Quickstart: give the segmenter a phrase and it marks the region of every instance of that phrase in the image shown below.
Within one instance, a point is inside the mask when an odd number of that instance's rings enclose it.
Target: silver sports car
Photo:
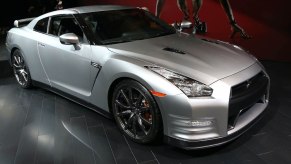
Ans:
[[[11,64],[17,81],[21,87],[26,88],[37,86],[50,90],[102,114],[114,118],[118,127],[125,136],[139,143],[149,143],[161,139],[172,145],[186,149],[197,149],[220,145],[228,142],[238,137],[253,125],[263,114],[268,104],[270,80],[265,70],[256,58],[237,46],[224,42],[197,36],[185,33],[162,21],[149,12],[140,8],[108,5],[104,6],[89,6],[72,8],[50,12],[35,18],[22,19],[14,22],[15,27],[11,29],[7,35],[6,45],[10,53]],[[181,29],[189,27],[190,23],[180,23]]]

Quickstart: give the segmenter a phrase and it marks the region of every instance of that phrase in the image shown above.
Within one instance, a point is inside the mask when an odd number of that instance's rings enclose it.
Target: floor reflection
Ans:
[[[133,142],[122,135],[117,128],[114,121],[106,118],[93,111],[48,91],[38,88],[27,90],[20,88],[16,83],[14,77],[10,77],[0,78],[0,163],[8,164],[13,163],[51,163],[88,164],[92,163],[101,164],[119,163],[123,164],[140,163],[192,163],[266,163],[291,163],[291,144],[290,140],[291,130],[290,112],[289,108],[291,105],[290,97],[291,93],[290,87],[291,77],[285,77],[284,70],[291,70],[288,64],[265,62],[266,68],[270,72],[272,84],[271,91],[271,99],[267,115],[256,125],[248,132],[233,142],[219,147],[203,150],[187,151],[172,147],[163,143],[158,143],[147,145],[138,144]],[[282,90],[286,91],[282,94]]]

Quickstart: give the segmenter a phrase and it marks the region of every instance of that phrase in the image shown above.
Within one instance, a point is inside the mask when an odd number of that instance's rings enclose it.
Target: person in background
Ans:
[[[56,0],[56,3],[55,10],[58,10],[63,9],[63,4],[62,0]]]
[[[228,17],[232,32],[230,37],[233,38],[238,33],[244,39],[249,39],[252,37],[251,36],[247,34],[243,28],[238,25],[234,17],[231,6],[228,0],[219,0],[227,16]],[[207,27],[205,22],[200,21],[199,16],[199,12],[202,5],[203,0],[192,0],[193,14],[194,25],[193,32],[194,33],[202,34],[207,32]],[[189,8],[187,4],[186,0],[177,0],[177,4],[180,10],[183,14],[184,16],[184,20],[188,20],[190,19]],[[155,13],[157,17],[160,17],[163,6],[164,6],[165,0],[157,0],[156,5],[156,9]]]

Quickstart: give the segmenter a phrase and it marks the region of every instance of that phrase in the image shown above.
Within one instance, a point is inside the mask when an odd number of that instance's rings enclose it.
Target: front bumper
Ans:
[[[259,121],[263,116],[265,112],[264,108],[268,105],[266,104],[262,106],[257,106],[258,110],[259,111],[255,112],[253,116],[255,118],[250,122],[247,123],[249,124],[242,124],[238,125],[240,122],[242,123],[246,121],[244,120],[249,118],[243,118],[241,117],[238,121],[237,128],[230,130],[227,136],[203,140],[186,140],[170,137],[165,135],[164,137],[164,141],[169,144],[173,146],[182,148],[187,150],[198,149],[208,148],[217,146],[222,145],[231,141],[232,141],[240,136]]]
[[[212,97],[204,98],[189,98],[182,94],[173,96],[167,96],[162,102],[163,116],[167,115],[164,123],[164,127],[165,141],[172,145],[186,149],[198,149],[216,146],[226,143],[233,140],[242,134],[259,120],[264,112],[268,104],[269,90],[269,78],[267,75],[257,63],[248,68],[224,79],[222,79],[210,85],[214,90]],[[266,76],[265,79],[265,86],[258,91],[260,92],[252,92],[249,97],[246,92],[242,95],[239,94],[240,97],[232,99],[234,87],[239,85],[251,79],[263,71]],[[250,103],[247,106],[243,103]],[[242,98],[242,101],[236,101]]]

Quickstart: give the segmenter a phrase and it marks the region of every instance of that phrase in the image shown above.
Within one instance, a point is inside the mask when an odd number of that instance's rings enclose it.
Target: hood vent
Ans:
[[[167,47],[163,49],[164,51],[175,52],[173,53],[184,54],[182,55],[186,54],[186,52],[173,48]]]

